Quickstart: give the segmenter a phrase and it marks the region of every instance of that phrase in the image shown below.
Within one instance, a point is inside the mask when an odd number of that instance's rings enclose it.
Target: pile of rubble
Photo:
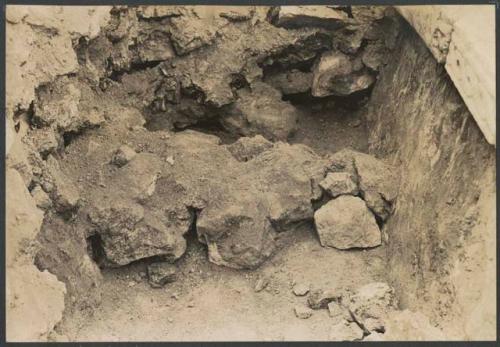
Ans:
[[[397,301],[394,294],[394,289],[384,282],[374,282],[362,286],[354,290],[347,288],[339,288],[332,290],[326,290],[320,289],[310,290],[309,286],[303,283],[296,283],[293,288],[293,293],[297,296],[307,296],[307,305],[296,305],[293,310],[298,319],[309,319],[316,310],[327,309],[329,315],[332,319],[332,324],[330,332],[330,339],[334,341],[388,341],[404,339],[413,340],[440,340],[444,339],[442,332],[431,324],[427,318],[421,314],[412,312],[408,310],[399,310]]]
[[[215,8],[211,10],[191,6],[169,7],[146,6],[137,8],[118,7],[113,10],[111,23],[97,39],[81,43],[81,62],[90,76],[94,75],[103,88],[126,88],[132,104],[141,105],[149,121],[148,128],[180,129],[208,120],[219,122],[227,131],[246,136],[260,134],[271,140],[286,140],[296,129],[297,110],[288,102],[282,100],[282,96],[306,94],[316,97],[345,96],[368,89],[373,85],[379,69],[387,60],[390,50],[394,49],[398,26],[398,22],[392,8],[361,6],[353,8],[316,6],[251,7]]]
[[[391,213],[396,194],[397,179],[392,168],[368,155],[348,150],[324,158],[306,146],[285,143],[297,127],[298,109],[284,98],[303,94],[319,102],[325,98],[347,96],[370,89],[395,42],[398,21],[392,10],[379,7],[238,7],[221,10],[185,6],[173,7],[113,7],[110,24],[95,39],[80,38],[76,43],[79,71],[38,87],[31,107],[16,121],[23,127],[26,156],[14,165],[26,183],[37,207],[45,211],[44,223],[38,238],[42,246],[36,257],[37,266],[55,274],[67,284],[70,300],[81,300],[81,307],[93,306],[100,298],[97,293],[102,276],[91,257],[102,267],[122,266],[138,260],[153,257],[159,261],[172,263],[184,254],[186,247],[185,233],[195,229],[200,242],[206,244],[210,262],[234,268],[256,268],[275,252],[277,235],[301,222],[314,220],[322,245],[341,249],[375,247],[382,243],[380,228]],[[208,123],[217,123],[228,133],[240,137],[236,142],[225,144],[217,137],[185,128]],[[159,264],[148,273],[153,286],[162,286],[175,278],[175,267]]]

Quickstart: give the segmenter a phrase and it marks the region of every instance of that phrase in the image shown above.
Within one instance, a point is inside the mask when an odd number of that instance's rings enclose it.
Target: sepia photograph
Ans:
[[[497,341],[496,104],[496,6],[494,2],[472,5],[334,4],[289,4],[285,1],[231,5],[195,3],[150,5],[104,1],[97,5],[42,5],[32,4],[4,4],[5,243],[5,342],[42,342],[401,341]]]

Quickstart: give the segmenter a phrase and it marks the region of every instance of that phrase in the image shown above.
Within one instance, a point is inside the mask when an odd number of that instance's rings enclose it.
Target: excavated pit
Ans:
[[[401,285],[387,273],[387,264],[395,261],[389,243],[397,228],[392,222],[402,175],[397,162],[381,159],[371,151],[373,144],[385,141],[385,135],[374,139],[374,110],[380,100],[379,78],[399,62],[398,45],[414,33],[392,8],[370,7],[321,8],[304,14],[277,8],[208,9],[204,7],[144,7],[113,7],[110,21],[96,38],[75,40],[79,72],[58,77],[52,82],[39,86],[30,109],[16,116],[16,131],[25,126],[31,168],[29,191],[44,214],[35,263],[40,270],[48,270],[67,286],[64,315],[49,338],[56,341],[269,340],[336,340],[443,339],[438,322],[398,303]],[[405,324],[412,328],[394,329]]]

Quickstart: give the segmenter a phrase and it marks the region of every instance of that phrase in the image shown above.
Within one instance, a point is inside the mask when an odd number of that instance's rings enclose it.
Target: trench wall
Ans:
[[[496,224],[495,147],[488,143],[451,80],[444,66],[438,63],[424,42],[408,24],[404,23],[394,60],[384,68],[374,89],[366,114],[370,133],[369,144],[370,152],[389,161],[400,168],[401,185],[394,213],[384,229],[388,239],[389,275],[400,296],[403,307],[423,311],[445,330],[449,338],[462,339],[496,339],[496,265],[495,236]]]

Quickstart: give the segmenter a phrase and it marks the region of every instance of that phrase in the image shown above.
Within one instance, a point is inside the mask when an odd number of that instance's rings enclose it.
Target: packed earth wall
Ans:
[[[400,288],[402,303],[409,308],[422,307],[443,327],[451,329],[449,336],[458,339],[494,339],[496,335],[496,268],[495,243],[496,219],[495,148],[487,142],[443,66],[438,64],[420,37],[407,24],[398,44],[393,64],[385,67],[373,92],[366,114],[370,136],[370,152],[378,157],[387,159],[400,168],[401,184],[394,214],[387,224],[389,270],[395,286]]]

